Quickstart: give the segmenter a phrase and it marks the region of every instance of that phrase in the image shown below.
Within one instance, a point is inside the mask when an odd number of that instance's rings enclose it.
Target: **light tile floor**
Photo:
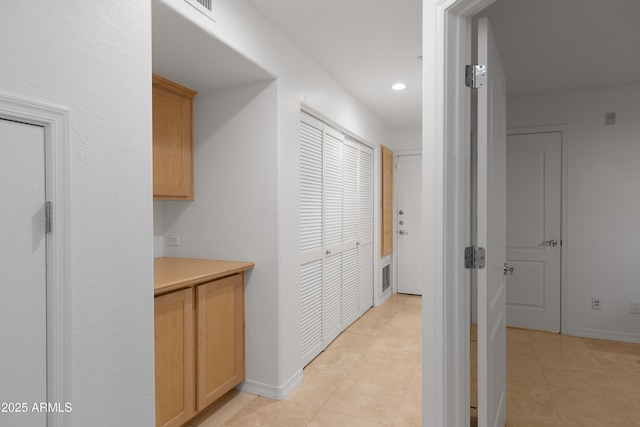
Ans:
[[[582,427],[621,426],[640,426],[640,344],[635,344],[575,337],[545,332],[507,328],[507,426],[578,426]],[[471,372],[472,392],[471,396],[472,406],[477,406],[476,369],[474,362],[476,355],[475,328],[472,328],[471,341],[472,358]]]
[[[301,426],[362,427],[373,426],[421,426],[421,298],[416,296],[394,295],[381,306],[370,310],[344,332],[322,353],[304,369],[304,381],[285,400],[275,401],[233,390],[187,425],[200,427]],[[542,332],[509,329],[507,335],[507,410],[508,426],[640,426],[640,345],[578,338]],[[472,362],[472,390],[476,380],[476,370]],[[472,355],[476,350],[475,333],[472,329]],[[477,399],[472,391],[472,405],[476,406]]]

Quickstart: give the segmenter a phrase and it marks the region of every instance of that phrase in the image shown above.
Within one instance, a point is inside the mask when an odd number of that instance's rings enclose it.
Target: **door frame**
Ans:
[[[471,63],[471,17],[491,4],[495,0],[423,0],[423,63],[432,65],[423,67],[423,223],[422,227],[423,257],[423,357],[422,402],[423,420],[429,420],[429,426],[468,426],[470,417],[469,401],[470,357],[469,329],[470,325],[470,274],[464,267],[464,247],[470,242],[470,91],[464,84],[464,66]]]
[[[507,136],[527,134],[542,133],[560,132],[561,136],[561,232],[561,255],[560,266],[561,270],[560,285],[560,296],[561,300],[560,309],[560,334],[567,334],[568,330],[568,262],[568,221],[568,147],[567,140],[568,136],[567,131],[568,126],[564,124],[558,125],[550,125],[525,127],[507,128]]]
[[[48,234],[46,246],[47,268],[47,401],[52,403],[59,402],[61,406],[71,401],[70,296],[70,259],[69,234],[70,230],[69,213],[69,171],[70,111],[64,108],[4,94],[0,94],[0,118],[11,120],[44,127],[45,141],[45,164],[46,194],[47,200],[53,202],[52,232]],[[70,426],[70,414],[50,412],[47,416],[47,427]]]
[[[418,155],[422,156],[422,149],[409,149],[407,150],[398,150],[393,152],[394,156],[394,168],[393,199],[393,215],[394,233],[392,259],[392,272],[393,276],[392,281],[393,294],[398,293],[398,249],[397,228],[398,194],[398,182],[397,178],[398,162],[398,157],[403,156]]]

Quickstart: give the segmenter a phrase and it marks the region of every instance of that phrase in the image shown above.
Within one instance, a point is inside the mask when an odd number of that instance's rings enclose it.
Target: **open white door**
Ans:
[[[488,20],[484,18],[478,21],[478,63],[487,66],[487,85],[478,90],[478,151],[477,182],[477,245],[486,249],[486,268],[477,270],[478,296],[478,426],[483,427],[504,427],[506,419],[506,205],[506,79]]]

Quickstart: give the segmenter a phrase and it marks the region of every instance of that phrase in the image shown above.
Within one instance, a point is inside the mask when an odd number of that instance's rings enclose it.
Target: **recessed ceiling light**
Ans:
[[[391,86],[391,88],[394,90],[398,91],[403,90],[406,88],[406,84],[402,83],[396,83]]]

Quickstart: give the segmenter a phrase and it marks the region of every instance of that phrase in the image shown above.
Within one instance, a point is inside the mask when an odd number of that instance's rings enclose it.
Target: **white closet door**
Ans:
[[[322,300],[323,314],[322,328],[323,334],[323,348],[336,338],[343,329],[342,324],[342,253],[331,254],[326,257],[324,263]]]
[[[323,141],[324,161],[324,243],[325,255],[323,275],[323,344],[325,348],[342,330],[342,239],[343,217],[342,206],[343,202],[342,177],[343,146],[344,136],[339,132],[331,128],[325,124]]]
[[[301,123],[300,138],[300,214],[301,264],[323,258],[323,123],[303,113]]]
[[[359,303],[359,264],[358,247],[343,251],[342,280],[342,323],[344,329],[354,322],[360,316]]]
[[[322,323],[323,314],[322,309],[322,276],[323,264],[321,260],[305,263],[301,267],[301,353],[304,366],[308,363],[318,354],[323,350]]]
[[[323,220],[322,216],[323,200],[323,123],[316,119],[303,113],[301,117],[300,140],[300,230],[301,270],[300,274],[301,298],[301,353],[304,365],[308,363],[323,349],[322,332],[322,277],[324,253],[322,240]]]
[[[343,148],[343,160],[342,164],[343,176],[343,250],[347,250],[356,247],[359,235],[359,218],[360,212],[359,205],[360,201],[359,192],[359,160],[360,144],[352,141],[345,141]]]
[[[331,128],[325,125],[324,128],[324,137],[323,141],[324,145],[324,246],[326,255],[336,254],[342,251],[342,237],[343,217],[342,210],[343,206],[342,175],[342,148],[344,139],[343,135]]]
[[[373,243],[374,221],[374,185],[373,150],[369,147],[360,144],[359,173],[359,235],[358,240],[359,262],[359,311],[362,313],[373,306],[374,296],[374,276]]]
[[[373,155],[373,150],[369,147],[360,144],[359,179],[359,235],[358,240],[361,246],[373,242],[374,222],[374,211],[373,202],[374,198]]]
[[[364,245],[360,245],[358,250],[359,254],[359,301],[360,305],[359,309],[360,315],[373,306],[374,298],[374,274],[373,243],[369,243]]]
[[[359,143],[347,140],[343,144],[343,160],[342,164],[343,176],[343,252],[342,279],[342,315],[343,329],[348,326],[359,317],[359,280],[358,257],[359,217],[360,212],[359,207],[360,200],[359,195]]]

